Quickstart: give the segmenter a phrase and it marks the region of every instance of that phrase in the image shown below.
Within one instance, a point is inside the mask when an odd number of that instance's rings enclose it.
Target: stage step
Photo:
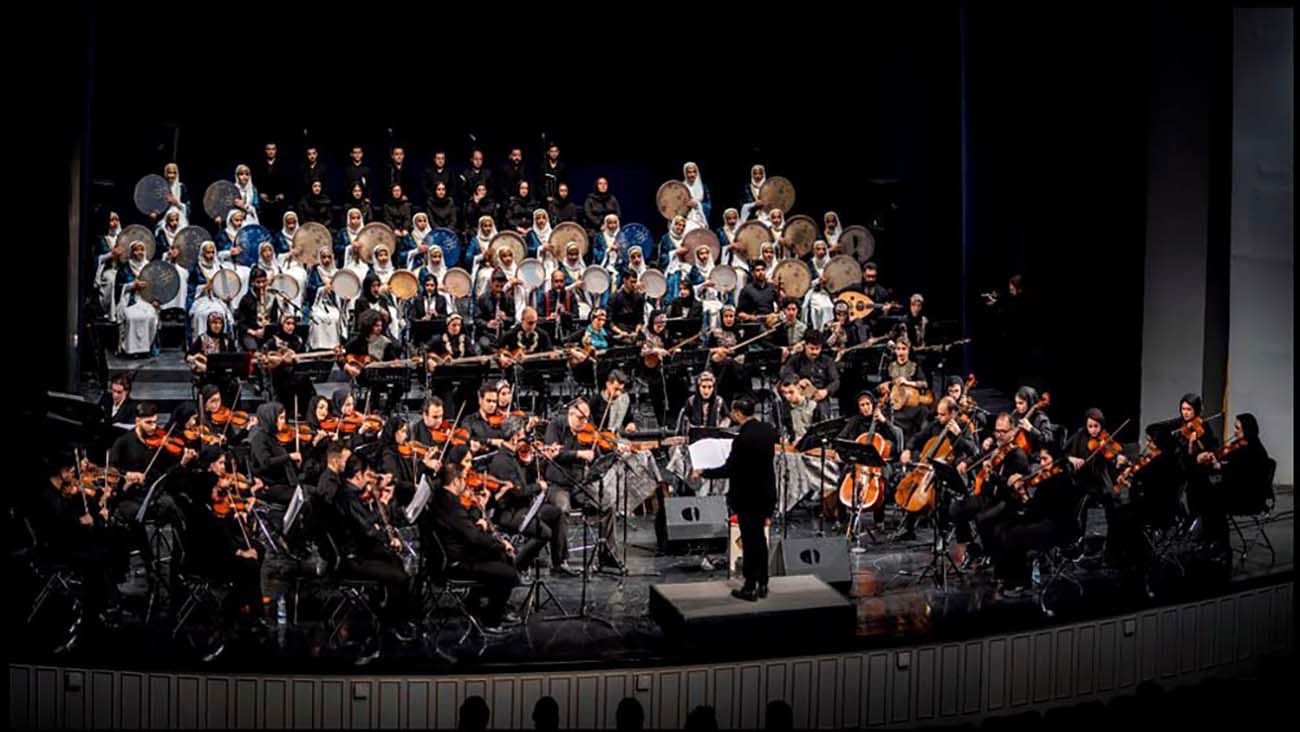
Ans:
[[[651,584],[649,606],[651,615],[666,633],[692,643],[713,646],[751,646],[760,639],[765,643],[786,639],[803,643],[815,640],[845,639],[853,634],[857,611],[847,598],[813,575],[770,577],[769,595],[755,603],[731,597],[731,590],[740,586],[740,580],[662,584]]]

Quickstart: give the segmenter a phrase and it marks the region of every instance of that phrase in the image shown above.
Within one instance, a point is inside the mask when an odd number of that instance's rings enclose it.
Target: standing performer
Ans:
[[[732,596],[754,602],[768,594],[768,550],[764,527],[776,505],[777,499],[773,460],[774,450],[778,440],[775,427],[754,418],[755,404],[751,398],[744,396],[732,401],[730,418],[741,426],[724,466],[691,473],[694,479],[729,479],[727,499],[729,511],[737,516],[742,541],[744,585],[732,591]]]

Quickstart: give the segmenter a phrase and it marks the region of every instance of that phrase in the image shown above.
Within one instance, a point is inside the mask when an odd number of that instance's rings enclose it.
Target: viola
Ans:
[[[1013,440],[1005,445],[998,447],[984,463],[976,475],[972,493],[977,496],[981,495],[984,484],[991,478],[992,474],[1013,450],[1020,446]]]
[[[165,431],[159,428],[144,437],[143,442],[150,449],[166,451],[169,455],[180,456],[186,448],[185,440],[179,436],[173,436],[169,431]]]
[[[1122,453],[1123,449],[1122,445],[1113,439],[1109,433],[1104,430],[1102,430],[1097,437],[1088,439],[1087,448],[1090,453],[1095,453],[1099,451],[1103,458],[1108,461],[1113,459]]]
[[[1014,444],[1015,444],[1027,453],[1031,451],[1031,445],[1023,427],[1018,427],[1013,439]],[[1036,412],[1041,409],[1047,407],[1050,403],[1050,394],[1045,392],[1042,396],[1025,414],[1021,419],[1028,420]]]
[[[243,411],[233,410],[223,405],[221,408],[209,414],[208,418],[214,425],[225,425],[228,423],[232,426],[238,428],[246,427],[249,423],[251,418],[247,411]]]

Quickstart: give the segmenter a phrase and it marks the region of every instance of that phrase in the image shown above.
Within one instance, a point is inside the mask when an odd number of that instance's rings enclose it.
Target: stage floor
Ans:
[[[609,623],[581,619],[545,620],[559,611],[549,607],[506,635],[492,637],[484,648],[472,642],[457,648],[458,625],[414,645],[385,642],[383,655],[366,668],[375,673],[424,673],[481,671],[517,671],[528,665],[535,668],[694,662],[794,653],[803,654],[962,639],[992,633],[1036,628],[1224,593],[1253,584],[1283,581],[1293,572],[1293,494],[1289,489],[1278,496],[1275,521],[1266,527],[1277,553],[1274,564],[1262,547],[1230,566],[1184,556],[1185,576],[1169,570],[1160,574],[1158,598],[1148,600],[1141,581],[1104,568],[1083,573],[1084,597],[1065,602],[1054,619],[1043,615],[1034,596],[1011,600],[997,595],[990,572],[965,575],[950,582],[946,593],[915,577],[930,561],[929,530],[920,531],[916,542],[873,544],[864,538],[865,552],[850,554],[852,582],[844,589],[857,614],[853,633],[827,643],[808,643],[796,626],[780,637],[754,638],[741,649],[710,646],[666,634],[649,615],[650,584],[707,582],[727,579],[721,550],[715,557],[717,569],[702,564],[702,554],[655,556],[652,517],[634,517],[629,524],[628,566],[633,576],[592,575],[586,592],[589,613]],[[305,622],[263,643],[231,642],[217,660],[203,665],[171,638],[166,621],[146,627],[134,613],[119,632],[86,636],[70,653],[56,657],[22,649],[21,638],[10,644],[10,660],[96,667],[179,668],[275,673],[354,671],[351,655],[330,650],[323,644],[327,633],[319,622]],[[580,578],[546,578],[546,583],[569,612],[577,612],[583,589]],[[790,537],[815,536],[818,526],[805,509],[795,509],[789,532]],[[284,563],[271,559],[265,567],[267,593],[282,591]],[[132,595],[133,605],[143,611],[143,579],[123,588]],[[517,605],[528,588],[519,587],[512,598]],[[310,601],[303,600],[304,613],[311,614]]]

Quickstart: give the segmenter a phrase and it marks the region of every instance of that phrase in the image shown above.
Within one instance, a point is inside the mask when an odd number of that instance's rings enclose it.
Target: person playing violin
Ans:
[[[1260,439],[1258,421],[1252,413],[1241,413],[1235,419],[1232,439],[1219,450],[1200,460],[1200,464],[1210,468],[1218,475],[1216,490],[1209,494],[1202,508],[1202,539],[1212,556],[1221,556],[1230,552],[1227,516],[1263,513],[1274,496],[1271,475],[1273,463]]]
[[[528,524],[523,524],[536,500],[545,500],[549,485],[539,474],[538,458],[533,454],[533,448],[526,443],[524,425],[512,425],[506,441],[490,462],[487,472],[509,486],[497,494],[495,522],[500,527],[525,536],[527,540],[518,549],[514,565],[521,570],[527,568],[544,547],[550,546],[551,574],[574,576],[578,572],[568,564],[567,519],[565,513],[549,502],[542,502]]]
[[[259,406],[256,414],[257,422],[249,436],[251,468],[254,476],[261,479],[267,486],[264,492],[266,501],[287,506],[291,500],[303,462],[303,456],[292,442],[284,446],[277,438],[277,434],[288,426],[283,405],[276,402],[268,402]]]
[[[971,422],[973,426],[973,432],[978,435],[985,432],[989,415],[988,411],[979,406],[973,394],[968,391],[962,378],[956,375],[950,375],[946,378],[944,395],[952,399],[958,406],[960,413],[966,416]]]
[[[368,416],[361,413],[357,408],[357,401],[350,388],[345,386],[338,389],[332,397],[334,415],[323,422],[322,426],[329,432],[337,432],[354,449],[376,439],[383,425],[375,419],[362,419]],[[349,436],[349,428],[345,425],[356,425]]]
[[[400,642],[408,642],[417,634],[408,619],[411,609],[407,573],[399,556],[401,540],[390,535],[377,513],[376,503],[389,506],[394,492],[386,477],[376,475],[368,462],[361,455],[353,453],[347,459],[340,474],[342,483],[331,504],[331,533],[339,554],[339,572],[341,576],[376,581],[385,588],[386,602],[378,611],[380,619]]]
[[[957,542],[966,544],[966,561],[971,562],[983,556],[1009,500],[1008,483],[1012,476],[1023,475],[1028,472],[1029,456],[1014,443],[1016,427],[1012,416],[1004,411],[995,418],[993,436],[983,442],[984,460],[976,473],[984,475],[979,495],[957,494],[947,508],[947,516],[954,524]],[[971,454],[967,453],[956,465],[958,473],[965,476],[971,463]],[[972,520],[976,525],[981,543],[975,543],[971,527]],[[951,410],[954,405],[946,399],[941,401],[941,406]],[[950,419],[949,424],[960,423],[960,419]],[[970,438],[962,438],[970,443]]]
[[[1041,397],[1035,388],[1028,386],[1021,386],[1015,394],[1012,416],[1016,421],[1018,426],[1028,440],[1031,450],[1035,450],[1039,447],[1049,444],[1055,444],[1057,439],[1056,429],[1047,415],[1042,409],[1034,410],[1032,415],[1028,414]]]
[[[610,431],[620,435],[634,433],[638,430],[631,405],[630,397],[626,392],[626,386],[629,380],[626,374],[620,369],[614,368],[606,377],[603,390],[591,399],[590,406],[591,414],[594,418],[597,430]]]
[[[321,395],[315,395],[306,402],[302,415],[307,431],[303,434],[310,434],[310,438],[298,439],[303,456],[302,478],[305,484],[313,485],[317,483],[324,468],[326,450],[331,440],[332,433],[324,429],[323,425],[329,423],[332,413],[330,400]]]
[[[498,391],[495,383],[484,381],[478,389],[478,411],[465,417],[463,422],[470,434],[470,448],[477,455],[499,447],[504,441],[504,432],[501,428],[498,406]]]
[[[1191,517],[1203,523],[1207,508],[1212,504],[1211,493],[1219,489],[1211,484],[1210,477],[1213,470],[1213,454],[1221,446],[1211,423],[1202,417],[1202,401],[1199,395],[1188,393],[1179,400],[1179,417],[1149,425],[1146,430],[1149,437],[1168,456],[1159,467],[1152,465],[1143,472],[1143,482],[1151,500],[1158,504],[1150,507],[1156,511],[1161,506],[1170,506],[1177,501],[1179,488],[1185,484],[1187,504]]]
[[[553,420],[548,424],[544,441],[545,445],[558,448],[551,460],[546,460],[542,470],[542,477],[549,485],[549,501],[566,514],[574,505],[598,516],[598,533],[602,543],[598,558],[599,566],[621,569],[621,564],[613,553],[614,541],[614,512],[611,499],[604,505],[599,505],[600,496],[590,487],[578,488],[574,481],[583,479],[590,464],[595,461],[599,448],[596,444],[580,439],[579,435],[593,431],[591,407],[585,399],[578,398],[566,405],[566,420]]]
[[[391,416],[386,423],[379,441],[380,449],[380,469],[384,475],[390,476],[394,491],[395,505],[405,506],[413,499],[421,471],[429,471],[436,474],[440,467],[438,452],[431,449],[426,452],[423,457],[416,455],[408,438],[412,431],[402,416]]]
[[[1067,439],[1064,446],[1065,457],[1074,471],[1076,481],[1085,491],[1107,503],[1113,502],[1114,493],[1112,489],[1119,470],[1130,462],[1122,452],[1122,448],[1105,429],[1106,421],[1101,409],[1091,408],[1085,412],[1085,425]]]
[[[1055,445],[1049,444],[1038,450],[1035,456],[1036,466],[1026,473],[1010,475],[1007,484],[1014,497],[1010,499],[1012,510],[1007,510],[989,533],[988,550],[993,562],[996,577],[1002,584],[1004,597],[1022,593],[1030,583],[1028,552],[1050,548],[1067,536],[1078,519],[1076,515],[1083,491],[1074,479],[1074,472],[1062,451]]]
[[[510,354],[528,354],[543,353],[552,349],[551,339],[546,333],[538,328],[539,318],[537,311],[531,307],[525,307],[519,317],[519,325],[504,334],[496,344],[497,351],[501,353],[500,364],[503,368],[513,365],[514,361]]]
[[[203,442],[218,441],[227,445],[234,445],[246,439],[252,427],[248,422],[241,425],[234,424],[238,420],[231,409],[227,408],[224,403],[224,396],[219,387],[210,383],[200,390],[200,402],[202,406],[202,423],[211,435]],[[187,421],[186,426],[197,435],[201,415],[196,411]],[[196,447],[200,446],[196,440]]]
[[[150,484],[177,466],[186,466],[198,456],[196,451],[183,445],[183,439],[176,435],[166,436],[166,430],[159,430],[156,406],[151,402],[143,402],[138,406],[134,429],[120,436],[112,445],[109,456],[110,466],[124,474],[122,484],[115,490],[111,508],[113,513],[126,524],[137,528],[134,538],[146,545],[142,526],[135,519]],[[178,526],[181,522],[181,513],[173,498],[163,490],[154,496],[150,506],[149,517]]]
[[[462,500],[468,491],[463,464],[452,461],[450,454],[448,463],[442,467],[439,490],[435,491],[430,509],[421,515],[429,517],[429,524],[444,552],[449,576],[471,580],[483,588],[480,598],[477,588],[467,607],[483,609],[476,612],[487,633],[502,633],[503,626],[518,624],[519,617],[507,608],[510,593],[519,582],[519,576],[514,564],[515,549],[508,540],[493,532],[485,518],[475,516]]]

